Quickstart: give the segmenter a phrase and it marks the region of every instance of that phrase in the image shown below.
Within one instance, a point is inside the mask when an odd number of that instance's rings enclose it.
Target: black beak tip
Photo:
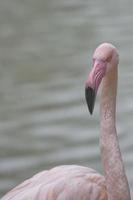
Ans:
[[[95,101],[96,93],[94,89],[90,87],[86,87],[85,90],[85,94],[86,100],[90,114],[92,115],[94,108]]]
[[[92,116],[93,112],[94,107],[93,109],[89,108],[89,111]]]

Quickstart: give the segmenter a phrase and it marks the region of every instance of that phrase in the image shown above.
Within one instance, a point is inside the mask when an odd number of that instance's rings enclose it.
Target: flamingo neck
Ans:
[[[102,159],[106,182],[108,196],[108,200],[129,200],[131,199],[129,189],[127,178],[125,172],[121,154],[119,146],[117,134],[116,129],[116,122],[115,124],[116,118],[116,105],[117,83],[117,66],[115,66],[105,77],[103,80],[102,94],[101,97],[100,113],[101,117],[101,134],[100,138],[101,152]]]

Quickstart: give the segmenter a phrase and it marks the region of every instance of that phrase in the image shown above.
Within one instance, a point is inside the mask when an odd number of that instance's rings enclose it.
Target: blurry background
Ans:
[[[119,80],[118,105],[118,118],[117,122],[121,149],[131,189],[133,194],[133,131],[133,43],[133,1],[115,0],[110,1],[100,0],[30,0],[5,0],[0,2],[0,194],[1,196],[10,189],[29,177],[42,170],[62,164],[76,164],[90,166],[101,172],[102,170],[99,147],[99,102],[97,102],[95,109],[94,116],[90,118],[84,98],[84,83],[91,66],[91,56],[96,46],[104,41],[112,42],[119,49],[120,57]]]

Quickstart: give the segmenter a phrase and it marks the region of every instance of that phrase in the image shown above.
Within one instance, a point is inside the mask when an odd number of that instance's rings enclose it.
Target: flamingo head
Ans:
[[[98,89],[100,84],[102,80],[108,72],[112,70],[112,68],[118,64],[118,56],[116,48],[111,44],[109,43],[103,43],[97,47],[93,55],[93,66],[91,71],[87,79],[85,86],[85,95],[88,107],[90,114],[92,114],[94,109],[95,100]]]

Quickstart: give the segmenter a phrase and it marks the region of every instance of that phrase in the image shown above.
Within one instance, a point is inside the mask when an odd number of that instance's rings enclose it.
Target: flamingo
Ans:
[[[117,50],[112,44],[108,43],[103,43],[96,48],[93,55],[93,67],[87,79],[85,86],[85,94],[88,107],[91,114],[93,113],[95,98],[100,84],[102,81],[102,88],[100,108],[100,125],[101,129],[100,138],[101,155],[104,172],[104,176],[92,169],[87,167],[74,165],[57,166],[47,171],[43,171],[37,174],[31,178],[25,181],[5,195],[1,200],[69,200],[131,200],[129,187],[119,146],[117,134],[116,129],[116,104],[117,82],[117,72],[119,59],[118,55]]]

